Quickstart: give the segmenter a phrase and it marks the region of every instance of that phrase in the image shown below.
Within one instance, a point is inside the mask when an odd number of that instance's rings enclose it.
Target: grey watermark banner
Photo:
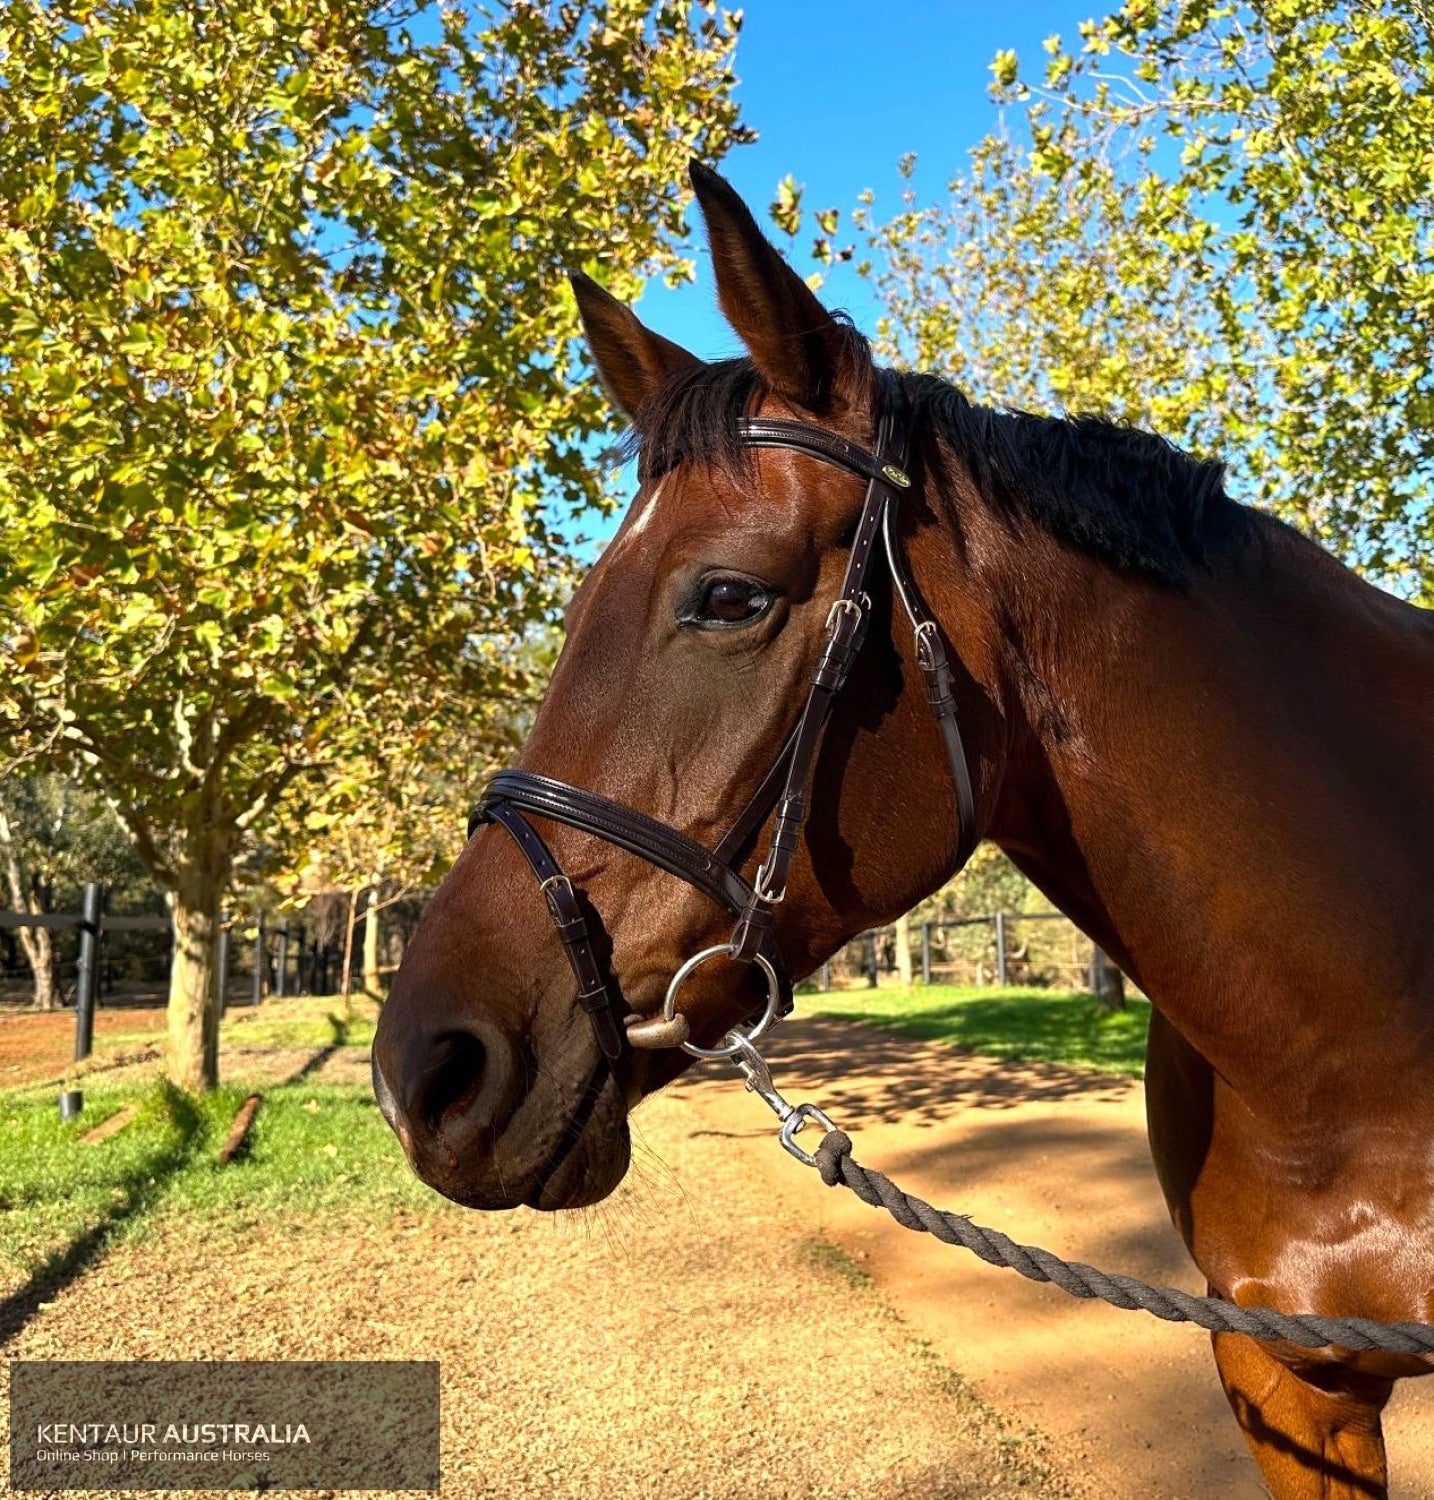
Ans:
[[[68,1489],[195,1490],[220,1489],[437,1490],[439,1486],[439,1365],[435,1362],[18,1362],[10,1364],[10,1484],[13,1491]]]

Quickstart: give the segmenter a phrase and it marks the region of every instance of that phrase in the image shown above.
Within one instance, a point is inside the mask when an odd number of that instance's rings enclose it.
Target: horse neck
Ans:
[[[1029,526],[1016,533],[987,515],[967,527],[961,554],[942,604],[953,639],[970,641],[971,594],[994,601],[975,637],[976,672],[1000,729],[982,770],[987,832],[1052,900],[1108,951],[1197,1049],[1230,1076],[1268,1090],[1272,1068],[1308,1080],[1332,1031],[1409,1010],[1429,1044],[1434,941],[1397,915],[1418,910],[1434,823],[1426,790],[1434,770],[1434,641],[1427,618],[1376,592],[1295,535],[1277,527],[1181,590],[1120,574]],[[1367,880],[1355,889],[1348,880],[1348,854],[1358,848]],[[1369,733],[1392,709],[1402,732],[1385,738]]]

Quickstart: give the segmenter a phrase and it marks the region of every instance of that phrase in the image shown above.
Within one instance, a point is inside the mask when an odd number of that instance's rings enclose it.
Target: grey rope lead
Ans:
[[[1220,1298],[1193,1295],[1173,1288],[1156,1287],[1129,1276],[1104,1272],[1085,1264],[1066,1261],[1043,1249],[1018,1244],[1002,1233],[973,1223],[968,1217],[943,1211],[898,1188],[889,1178],[854,1161],[851,1141],[816,1105],[790,1103],[773,1082],[768,1065],[746,1034],[737,1028],[726,1035],[724,1051],[705,1054],[726,1057],[744,1078],[747,1088],[771,1108],[781,1122],[780,1141],[797,1160],[816,1166],[827,1186],[845,1186],[866,1203],[886,1210],[903,1227],[931,1234],[942,1242],[969,1250],[990,1265],[1012,1269],[1032,1281],[1051,1283],[1076,1298],[1101,1300],[1120,1309],[1144,1311],[1170,1322],[1192,1322],[1213,1332],[1231,1332],[1312,1349],[1332,1347],[1354,1351],[1376,1350],[1423,1356],[1434,1354],[1434,1326],[1415,1322],[1385,1323],[1363,1318],[1333,1318],[1312,1314],[1285,1314],[1269,1308],[1245,1308]],[[815,1153],[809,1154],[796,1139],[809,1122],[827,1131]]]
[[[1242,1333],[1261,1340],[1288,1342],[1307,1349],[1333,1346],[1348,1350],[1378,1350],[1417,1355],[1434,1354],[1434,1326],[1414,1322],[1384,1323],[1362,1318],[1333,1318],[1310,1314],[1288,1315],[1269,1308],[1245,1308],[1220,1298],[1193,1295],[1174,1288],[1152,1286],[1127,1275],[1107,1273],[1081,1263],[1065,1261],[1043,1249],[1020,1245],[1000,1232],[974,1224],[968,1217],[942,1211],[903,1191],[882,1174],[864,1167],[853,1159],[851,1139],[843,1132],[832,1128],[826,1135],[812,1158],[827,1186],[843,1185],[870,1206],[883,1208],[903,1227],[929,1233],[945,1243],[969,1250],[990,1265],[1008,1268],[1033,1281],[1048,1282],[1077,1298],[1101,1300],[1123,1310],[1142,1310],[1170,1322],[1191,1322],[1212,1331]]]

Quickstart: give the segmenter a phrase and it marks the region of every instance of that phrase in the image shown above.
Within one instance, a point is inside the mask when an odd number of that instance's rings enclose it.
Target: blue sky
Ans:
[[[903,186],[896,165],[909,152],[919,156],[914,184],[925,197],[935,197],[999,117],[987,94],[991,58],[1004,49],[1015,49],[1024,64],[1037,61],[1043,40],[1055,32],[1074,42],[1079,22],[1110,9],[1090,0],[1022,0],[1005,8],[961,0],[861,0],[757,0],[746,10],[735,65],[743,121],[759,133],[756,143],[734,148],[718,165],[783,249],[788,248],[765,214],[778,183],[790,173],[804,187],[804,209],[839,208],[846,219],[864,188],[875,192],[874,214],[886,215],[898,209]],[[688,210],[689,252],[697,261],[697,283],[670,290],[659,279],[649,285],[637,308],[645,323],[706,359],[744,352],[716,306],[716,292],[696,207]],[[833,267],[820,293],[829,306],[845,309],[869,335],[880,310],[871,288],[849,265]],[[622,515],[584,518],[582,529],[599,550],[616,530]],[[815,231],[808,216],[796,246],[803,254]],[[629,498],[637,484],[630,467],[618,487]],[[593,461],[608,445],[596,443]]]
[[[934,196],[998,117],[987,95],[990,60],[1001,49],[1014,48],[1026,65],[1040,57],[1042,41],[1054,31],[1073,42],[1079,22],[1107,9],[1091,0],[1023,0],[1005,7],[960,0],[756,0],[747,10],[736,57],[737,93],[745,122],[759,133],[755,145],[734,148],[719,166],[762,218],[778,182],[789,173],[805,186],[804,207],[851,209],[863,188],[875,191],[877,214],[896,210],[901,195],[896,163],[906,152],[918,153],[917,189]],[[738,352],[734,337],[716,310],[714,286],[700,235],[693,234],[699,281],[674,291],[654,283],[639,308],[645,321],[708,359]],[[868,286],[848,268],[836,268],[822,292],[829,304],[845,308],[870,333],[879,308]]]

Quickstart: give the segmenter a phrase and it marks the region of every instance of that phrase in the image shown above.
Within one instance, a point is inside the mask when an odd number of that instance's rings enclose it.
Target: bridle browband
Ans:
[[[577,1003],[590,1016],[602,1054],[612,1063],[622,1056],[624,1029],[619,1020],[620,992],[597,958],[583,901],[526,815],[569,825],[614,845],[687,882],[737,918],[730,940],[695,954],[673,975],[659,1016],[629,1019],[625,1034],[630,1045],[649,1049],[679,1045],[697,1056],[731,1056],[735,1043],[705,1049],[689,1041],[688,1022],[675,1008],[679,987],[696,968],[717,954],[760,967],[768,983],[766,1008],[744,1035],[753,1040],[791,1009],[791,985],[773,932],[773,912],[783,899],[807,810],[808,794],[825,727],[866,636],[872,607],[865,585],[878,540],[882,541],[896,596],[914,631],[916,658],[945,749],[957,801],[959,868],[975,847],[975,813],[969,772],[960,736],[947,645],[911,574],[899,533],[900,498],[911,486],[906,467],[908,409],[904,395],[893,380],[884,392],[874,454],[824,429],[799,422],[759,418],[740,419],[738,433],[745,446],[796,450],[864,477],[868,485],[841,588],[826,618],[827,635],[802,712],[771,769],[715,849],[709,850],[683,833],[605,796],[519,768],[501,771],[489,782],[469,821],[469,837],[481,823],[498,823],[512,836],[539,882],[578,986]],[[766,854],[750,883],[739,871],[747,850],[774,812],[775,818]]]

